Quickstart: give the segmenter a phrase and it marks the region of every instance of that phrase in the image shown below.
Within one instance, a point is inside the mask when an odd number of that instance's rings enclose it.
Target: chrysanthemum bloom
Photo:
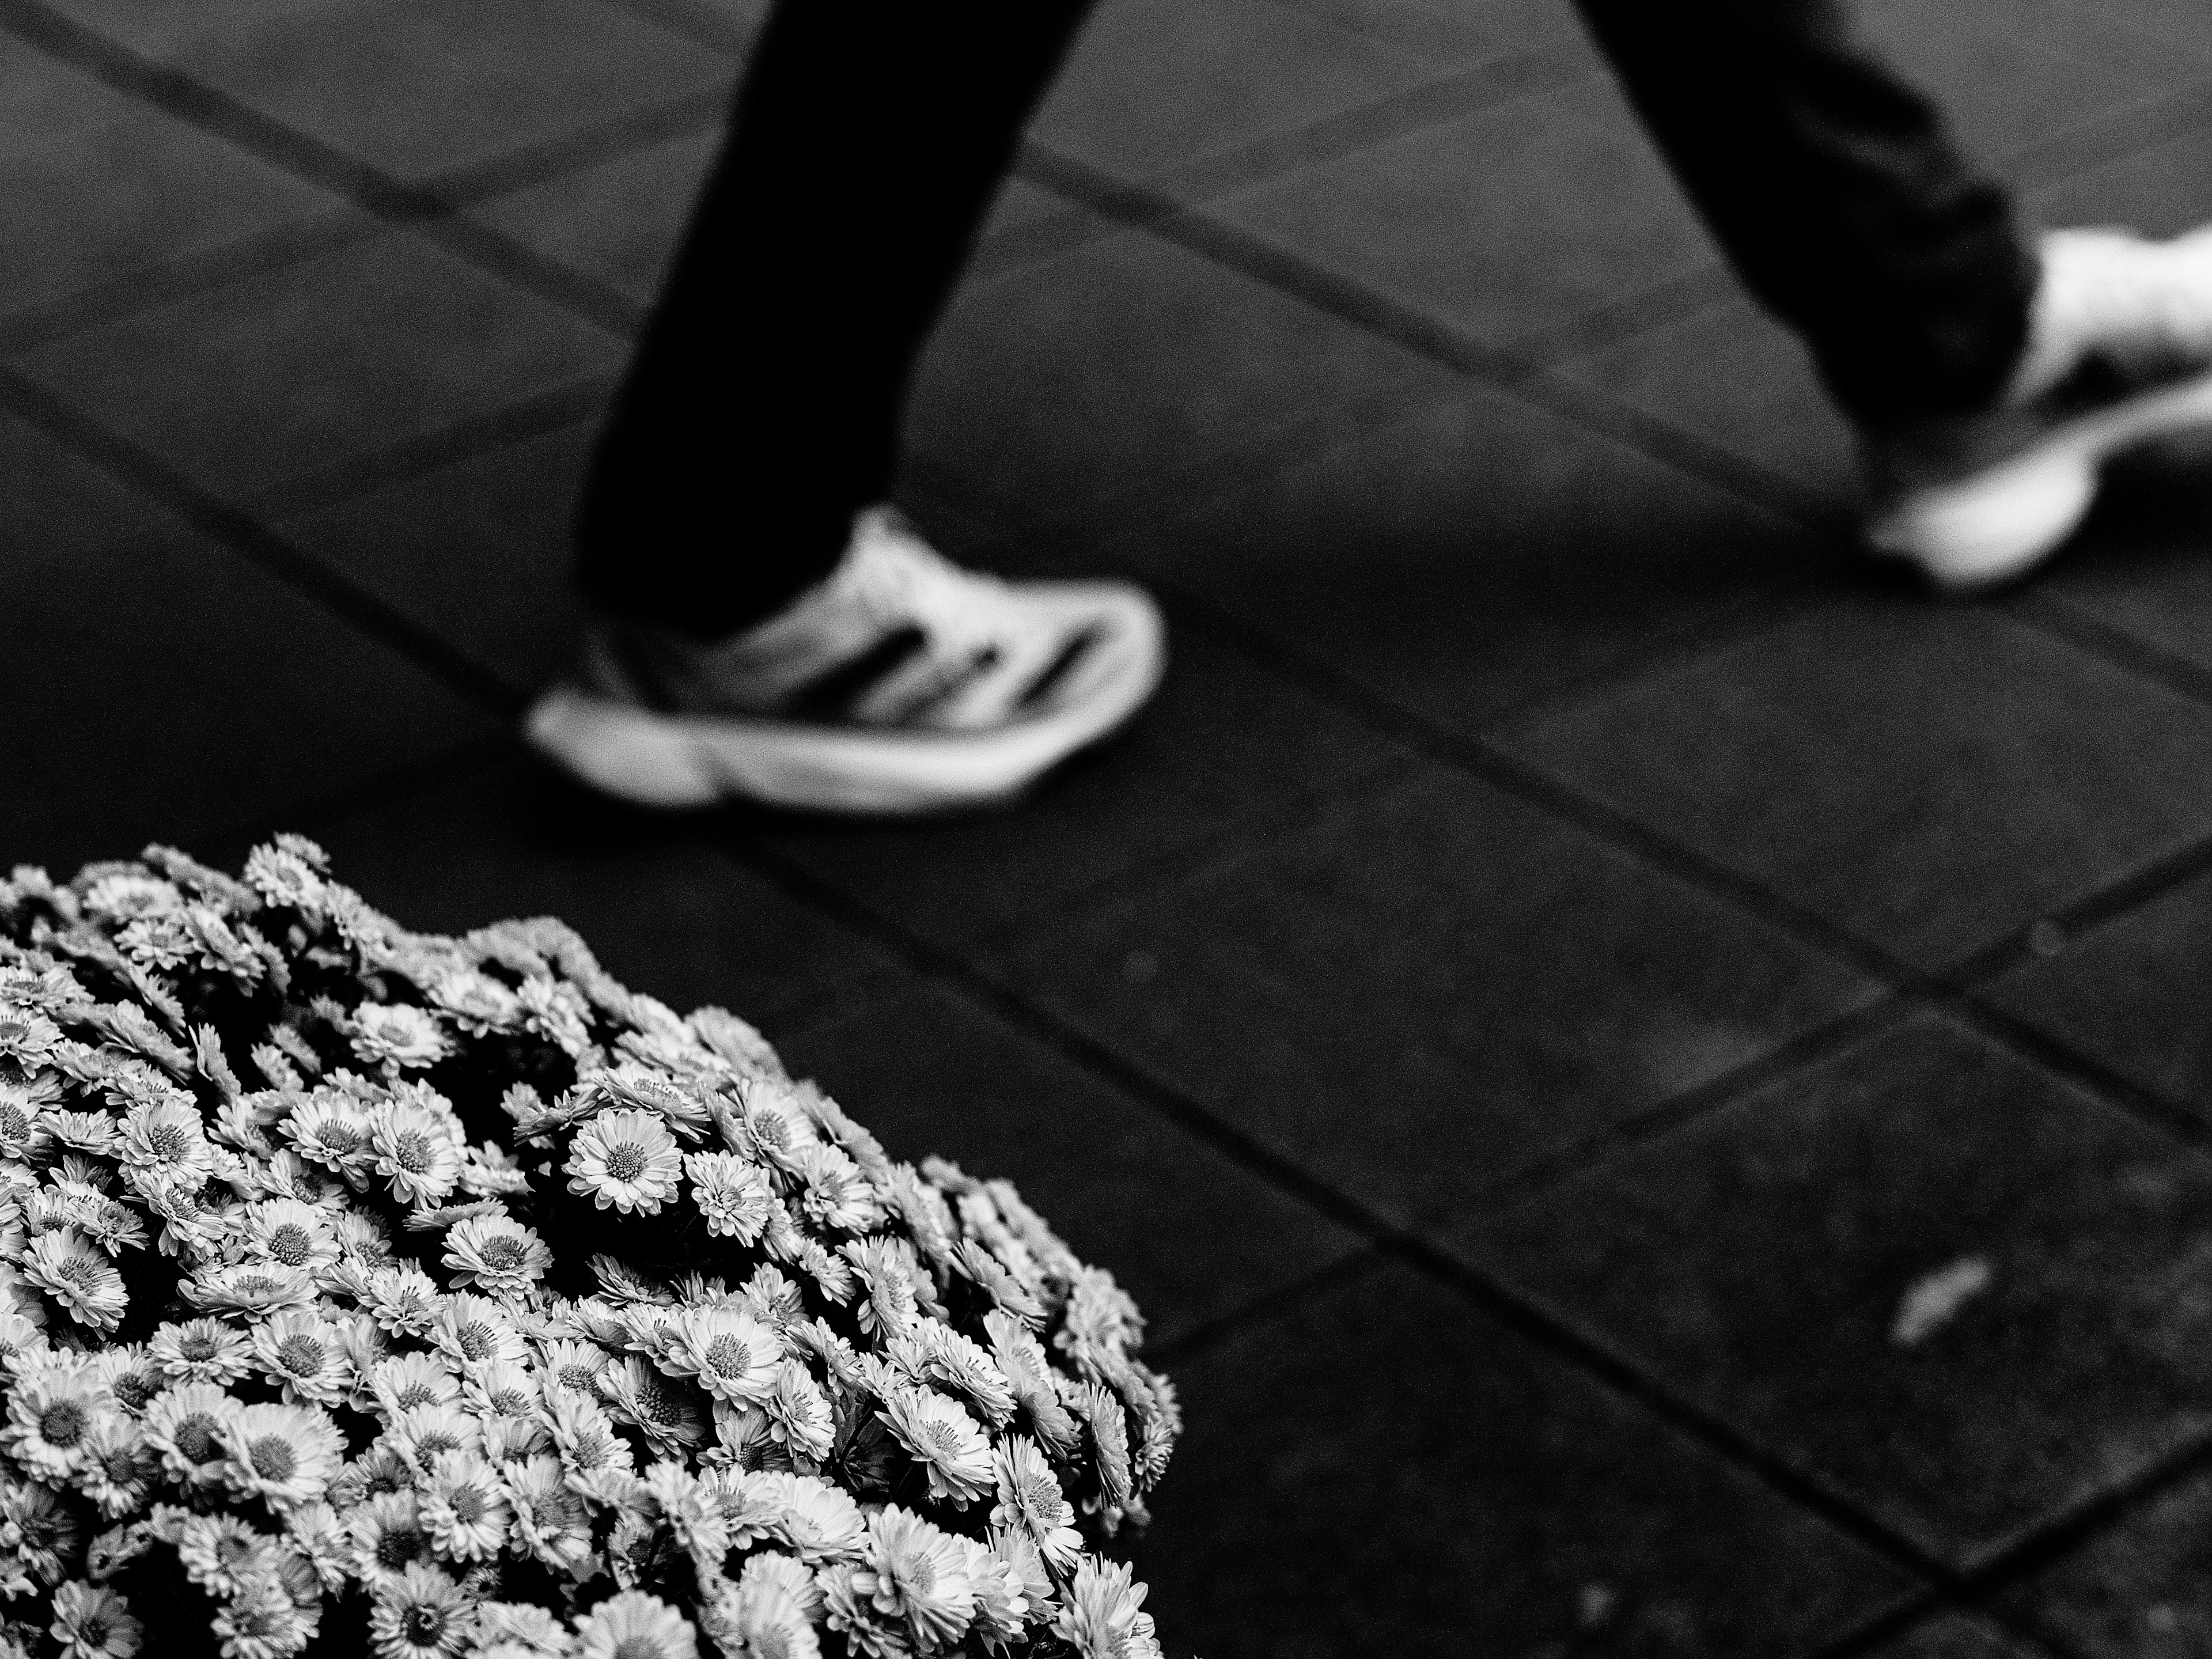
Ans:
[[[763,1170],[726,1152],[688,1154],[684,1159],[685,1172],[692,1182],[692,1194],[713,1236],[735,1238],[740,1244],[750,1245],[757,1241],[770,1207],[780,1203]]]
[[[591,1552],[591,1524],[583,1500],[569,1487],[564,1466],[557,1457],[543,1455],[503,1464],[501,1473],[513,1512],[514,1538],[538,1559],[558,1571],[573,1572],[588,1559]]]
[[[543,1398],[535,1376],[523,1366],[498,1359],[470,1368],[463,1391],[471,1407],[484,1418],[524,1418],[536,1415]]]
[[[118,1414],[97,1419],[83,1440],[84,1456],[76,1476],[79,1488],[108,1519],[121,1519],[141,1508],[161,1466],[160,1455],[149,1444],[137,1424]]]
[[[366,1577],[401,1573],[410,1564],[427,1559],[430,1549],[429,1535],[422,1521],[416,1495],[411,1491],[380,1493],[356,1504],[344,1518],[360,1571]]]
[[[244,1313],[267,1312],[286,1308],[302,1307],[313,1300],[314,1286],[309,1276],[298,1270],[270,1264],[239,1262],[198,1273],[181,1287],[185,1297],[198,1305]]]
[[[915,1280],[919,1268],[910,1249],[902,1240],[882,1237],[850,1241],[842,1247],[866,1294],[856,1312],[863,1334],[896,1334],[911,1330],[919,1315]]]
[[[612,1363],[601,1375],[599,1387],[617,1413],[644,1431],[655,1447],[665,1452],[678,1452],[696,1445],[705,1437],[705,1419],[692,1399],[634,1355]]]
[[[1004,1652],[1009,1644],[1024,1638],[1030,1605],[1020,1575],[984,1542],[971,1539],[962,1540],[968,1559],[968,1575],[977,1600],[973,1632],[988,1650]]]
[[[67,1146],[97,1156],[113,1156],[120,1134],[115,1120],[105,1111],[58,1110],[46,1115],[43,1122],[54,1139]]]
[[[757,1556],[749,1559],[738,1583],[720,1598],[713,1611],[727,1626],[726,1636],[717,1631],[727,1651],[738,1651],[763,1659],[818,1659],[820,1647],[807,1605],[794,1591],[793,1583],[779,1574],[762,1570],[768,1562],[779,1561],[795,1565],[787,1556]],[[811,1574],[799,1568],[809,1591],[813,1589]],[[813,1600],[817,1607],[821,1598],[816,1591]]]
[[[428,1334],[437,1322],[441,1294],[434,1280],[413,1263],[399,1263],[379,1268],[370,1274],[363,1305],[380,1328],[395,1335],[421,1336]]]
[[[169,1097],[132,1109],[126,1116],[118,1154],[124,1166],[165,1180],[195,1186],[212,1171],[214,1158],[198,1111],[189,1100]]]
[[[334,1090],[318,1090],[298,1104],[278,1127],[301,1157],[355,1181],[362,1178],[373,1165],[374,1118],[362,1102]]]
[[[81,1534],[76,1518],[50,1488],[33,1482],[0,1481],[0,1540],[10,1543],[25,1565],[42,1581],[51,1584],[61,1579],[64,1555],[73,1559]]]
[[[435,1566],[416,1562],[379,1585],[370,1621],[371,1643],[380,1659],[449,1659],[464,1647],[473,1624],[474,1602],[447,1574]]]
[[[287,1659],[301,1651],[311,1638],[312,1628],[307,1613],[296,1605],[274,1575],[259,1577],[247,1583],[215,1613],[209,1624],[226,1659]]]
[[[284,1267],[314,1273],[338,1260],[339,1253],[329,1212],[292,1199],[274,1199],[250,1205],[247,1209],[247,1246],[256,1255]]]
[[[355,1574],[356,1557],[347,1522],[328,1502],[318,1501],[295,1507],[283,1515],[285,1536],[296,1554],[313,1571],[318,1585],[325,1593],[342,1592]]]
[[[246,1335],[213,1318],[198,1318],[179,1323],[167,1323],[158,1328],[149,1345],[152,1358],[171,1379],[226,1384],[245,1375],[251,1367],[251,1340]]]
[[[422,1405],[404,1411],[392,1419],[386,1429],[385,1442],[404,1462],[418,1472],[427,1471],[439,1455],[460,1449],[476,1449],[481,1443],[481,1431],[473,1419],[455,1404]]]
[[[659,1115],[633,1109],[602,1111],[578,1129],[565,1166],[570,1192],[590,1197],[596,1207],[656,1213],[664,1203],[677,1196],[683,1164],[674,1139]]]
[[[220,1481],[226,1455],[222,1438],[224,1425],[240,1407],[239,1402],[218,1386],[206,1382],[191,1382],[177,1384],[150,1402],[139,1425],[149,1446],[155,1449],[173,1477],[191,1486],[208,1486]]]
[[[807,1562],[858,1558],[866,1547],[866,1518],[849,1492],[819,1478],[792,1472],[768,1472],[746,1479],[747,1498],[759,1501],[771,1517],[768,1531],[787,1543]]]
[[[355,1009],[348,1033],[353,1050],[365,1063],[392,1070],[421,1069],[434,1066],[451,1051],[451,1044],[434,1017],[427,1011],[414,1006],[365,1002]]]
[[[848,1155],[833,1146],[819,1144],[801,1149],[795,1161],[799,1187],[795,1201],[800,1216],[812,1227],[862,1233],[881,1224],[884,1211],[877,1192]]]
[[[32,1241],[20,1266],[23,1278],[53,1298],[74,1320],[104,1333],[114,1329],[127,1307],[127,1294],[121,1277],[105,1254],[74,1228],[65,1227],[45,1233]]]
[[[1017,1402],[1027,1413],[1042,1439],[1064,1455],[1074,1450],[1079,1435],[1077,1425],[1059,1399],[1048,1356],[1028,1327],[1010,1313],[995,1310],[985,1315],[983,1322],[1000,1373],[1006,1379]]]
[[[773,1390],[777,1369],[784,1356],[783,1344],[774,1331],[730,1303],[685,1309],[675,1320],[675,1339],[665,1358],[683,1374],[695,1376],[709,1394],[721,1399],[761,1401]]]
[[[551,1252],[535,1231],[507,1218],[486,1216],[465,1218],[449,1231],[442,1261],[459,1285],[477,1285],[492,1292],[517,1292],[525,1291],[543,1275],[551,1261]]]
[[[923,1647],[950,1646],[960,1641],[973,1619],[975,1596],[968,1576],[963,1540],[894,1504],[871,1517],[866,1567],[854,1576],[854,1589],[868,1596],[877,1612],[896,1618],[903,1617]]]
[[[834,1442],[836,1416],[827,1396],[804,1365],[795,1359],[787,1359],[777,1368],[774,1389],[762,1404],[770,1423],[772,1435],[799,1458],[817,1462],[828,1457]]]
[[[960,1395],[993,1427],[1003,1425],[1012,1415],[1016,1400],[1010,1382],[988,1351],[941,1321],[923,1319],[908,1337],[893,1341],[890,1352],[891,1360],[917,1382],[939,1382]]]
[[[73,1357],[52,1358],[24,1367],[8,1392],[6,1426],[0,1430],[0,1443],[33,1475],[58,1482],[73,1477],[87,1455],[87,1443],[97,1423],[114,1412],[111,1399],[93,1364]]]
[[[218,1596],[233,1596],[250,1583],[272,1576],[276,1560],[276,1541],[234,1514],[218,1512],[211,1515],[186,1515],[179,1521],[175,1543],[179,1561],[194,1583]]]
[[[94,1358],[99,1376],[116,1402],[128,1412],[137,1413],[168,1382],[167,1377],[144,1344],[112,1345],[95,1352]]]
[[[634,1589],[620,1591],[577,1620],[577,1659],[696,1659],[696,1633],[683,1614],[657,1597]]]
[[[629,1443],[620,1436],[609,1413],[595,1400],[560,1390],[549,1401],[548,1417],[556,1449],[565,1468],[580,1478],[609,1468],[629,1469],[633,1461]]]
[[[0,1083],[0,1158],[21,1160],[43,1149],[49,1139],[40,1122],[40,1102],[28,1091],[15,1084]]]
[[[459,1170],[459,1149],[447,1118],[415,1101],[397,1099],[381,1103],[374,1112],[371,1141],[375,1174],[386,1179],[393,1197],[404,1205],[420,1206],[439,1203],[453,1189]]]
[[[1032,1440],[1018,1435],[1006,1437],[993,1452],[997,1497],[989,1518],[994,1525],[1024,1531],[1051,1565],[1063,1573],[1072,1571],[1083,1552],[1083,1540],[1073,1524],[1074,1514],[1048,1462]]]
[[[436,1550],[456,1561],[476,1561],[497,1555],[505,1540],[512,1515],[503,1487],[493,1469],[472,1451],[463,1449],[441,1454],[433,1461],[421,1494],[422,1519]]]
[[[1134,1582],[1132,1569],[1126,1565],[1105,1562],[1094,1556],[1078,1566],[1060,1613],[1053,1626],[1054,1633],[1073,1646],[1083,1659],[1163,1659],[1152,1617],[1140,1610],[1148,1589]]]
[[[562,1337],[544,1344],[540,1350],[540,1364],[560,1388],[589,1395],[596,1394],[597,1377],[609,1362],[609,1353],[597,1345]]]
[[[438,977],[428,988],[432,1000],[454,1018],[455,1024],[470,1036],[481,1036],[520,1025],[523,1008],[514,993],[489,975],[474,969],[455,968]]]
[[[978,1425],[960,1405],[932,1389],[894,1387],[885,1399],[885,1409],[878,1414],[927,1475],[930,1496],[963,1507],[991,1491],[994,1480],[991,1444]]]
[[[327,1405],[339,1403],[351,1392],[356,1378],[345,1360],[339,1330],[309,1310],[288,1310],[276,1315],[253,1328],[252,1339],[255,1358],[264,1375],[281,1387],[284,1400]]]
[[[386,1416],[395,1416],[419,1406],[447,1404],[459,1399],[462,1388],[449,1369],[434,1356],[419,1352],[389,1356],[377,1362],[368,1376],[372,1393]]]
[[[505,1646],[538,1659],[554,1659],[566,1652],[570,1634],[548,1609],[528,1603],[492,1601],[483,1604],[478,1613],[475,1638],[480,1650]]]
[[[438,1349],[465,1367],[499,1363],[524,1365],[529,1359],[528,1346],[500,1303],[481,1296],[459,1292],[443,1298],[429,1334]]]
[[[0,1366],[13,1367],[30,1357],[46,1351],[48,1346],[47,1340],[42,1329],[29,1318],[17,1311],[0,1311]],[[0,1309],[8,1308],[9,1299],[4,1290],[0,1290]]]
[[[58,1587],[54,1593],[48,1632],[61,1649],[62,1659],[131,1659],[140,1649],[143,1627],[122,1597],[112,1590],[71,1580]]]
[[[241,1407],[222,1428],[222,1441],[232,1459],[225,1475],[239,1491],[258,1495],[276,1509],[320,1498],[341,1464],[344,1439],[325,1413],[315,1407],[266,1404]]]

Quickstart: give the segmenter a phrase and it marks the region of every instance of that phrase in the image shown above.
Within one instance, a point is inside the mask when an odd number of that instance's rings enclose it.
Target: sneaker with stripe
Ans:
[[[668,630],[602,621],[589,631],[574,672],[541,696],[526,716],[526,737],[536,750],[591,787],[637,804],[677,809],[732,799],[842,814],[909,815],[990,805],[1014,799],[1059,762],[1120,728],[1153,693],[1165,668],[1164,632],[1158,610],[1141,589],[1113,581],[1004,580],[960,568],[940,556],[896,512],[881,507],[861,513],[838,569],[779,615],[728,640],[702,644]]]

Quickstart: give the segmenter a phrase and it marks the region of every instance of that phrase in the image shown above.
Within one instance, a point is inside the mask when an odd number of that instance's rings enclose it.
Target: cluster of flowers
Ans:
[[[336,881],[312,842],[280,836],[234,878],[162,847],[58,883],[27,866],[0,884],[0,1659],[131,1659],[158,1618],[163,1649],[233,1659],[356,1651],[385,1659],[695,1659],[702,1638],[728,1659],[1017,1653],[1031,1659],[1143,1659],[1160,1653],[1139,1583],[1097,1553],[1161,1476],[1179,1425],[1170,1385],[1133,1359],[1140,1317],[1109,1274],[1081,1262],[1010,1188],[939,1163],[898,1164],[817,1088],[792,1079],[754,1029],[719,1009],[683,1016],[615,982],[556,921],[507,922],[457,939],[407,933]]]

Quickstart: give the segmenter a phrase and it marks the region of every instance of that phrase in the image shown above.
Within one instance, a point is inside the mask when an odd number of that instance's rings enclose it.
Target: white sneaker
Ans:
[[[525,719],[529,743],[583,782],[647,806],[691,807],[731,799],[838,813],[904,815],[1007,801],[1063,758],[1116,730],[1150,697],[1165,667],[1164,629],[1155,605],[1140,589],[1111,581],[1003,581],[948,563],[891,509],[861,513],[839,568],[778,616],[728,641],[701,645],[667,630],[599,623],[589,632],[576,673],[542,695]]]
[[[1915,563],[1938,586],[1963,592],[2016,580],[2054,552],[2088,513],[2106,459],[2163,434],[2212,422],[2212,226],[2156,244],[2121,230],[2069,230],[2045,234],[2025,360],[1994,410],[1867,437],[1866,458],[1878,505],[1865,533],[1875,550]]]

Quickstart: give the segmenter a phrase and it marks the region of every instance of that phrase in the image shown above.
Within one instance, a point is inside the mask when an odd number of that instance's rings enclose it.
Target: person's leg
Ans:
[[[1833,0],[1579,0],[1582,12],[1644,122],[1749,289],[1805,339],[1837,401],[1861,423],[1875,424],[1986,405],[2007,383],[2025,345],[2038,266],[2002,186],[1971,163],[1948,137],[1937,112],[1857,35],[1850,8]]]
[[[856,512],[887,495],[907,380],[1010,164],[1018,137],[1093,0],[778,0],[747,76],[727,141],[643,335],[592,465],[579,521],[580,583],[596,610],[707,640],[764,619],[829,574],[848,543]]]

